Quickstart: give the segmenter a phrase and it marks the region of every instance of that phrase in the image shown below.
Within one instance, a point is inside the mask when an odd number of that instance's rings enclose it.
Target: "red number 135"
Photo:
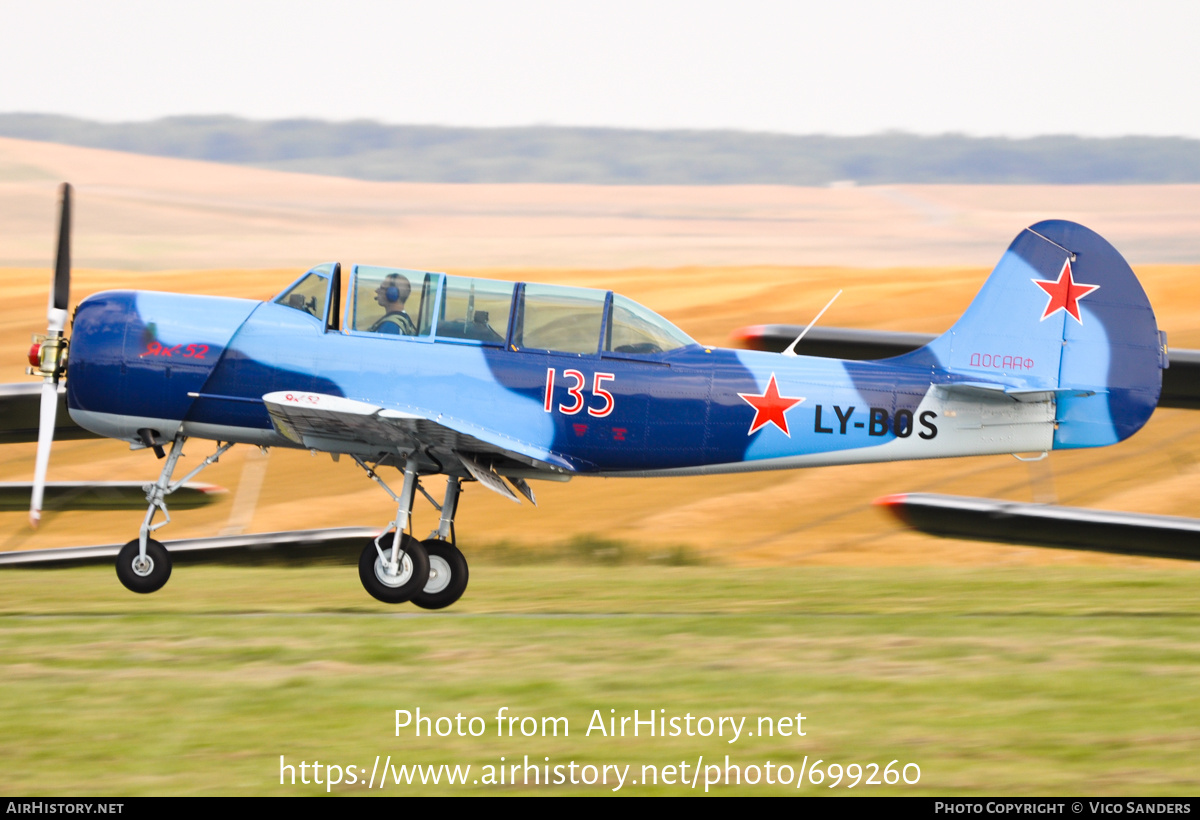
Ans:
[[[584,409],[586,402],[583,390],[587,380],[581,371],[573,369],[564,369],[562,373],[563,379],[572,381],[573,385],[565,386],[571,400],[569,404],[565,402],[559,403],[558,410],[567,415],[574,415]],[[615,374],[596,372],[593,376],[591,393],[602,400],[602,404],[598,406],[587,406],[588,414],[595,417],[605,417],[611,414],[615,406],[614,396],[602,386],[605,381],[615,381]],[[554,407],[553,395],[556,375],[554,368],[548,368],[547,372],[544,399],[544,411],[550,413]]]

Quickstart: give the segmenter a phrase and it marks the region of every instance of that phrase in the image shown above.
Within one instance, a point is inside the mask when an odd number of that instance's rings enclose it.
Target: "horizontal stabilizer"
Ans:
[[[824,328],[817,327],[811,331],[796,349],[802,355],[851,360],[872,360],[894,357],[920,348],[934,339],[933,335],[832,327]],[[1163,371],[1162,391],[1158,407],[1189,409],[1200,409],[1200,350],[1172,349],[1169,354],[1171,368]],[[738,329],[731,336],[746,348],[780,353],[803,328],[798,325],[760,325]]]
[[[1095,395],[1096,391],[1081,390],[1076,388],[1018,388],[1008,385],[980,382],[956,382],[938,385],[937,389],[946,394],[953,396],[957,394],[977,398],[1003,398],[1021,402],[1043,402],[1062,396],[1086,396]]]

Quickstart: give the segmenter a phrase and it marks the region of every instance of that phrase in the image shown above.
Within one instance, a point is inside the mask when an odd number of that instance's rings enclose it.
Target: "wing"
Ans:
[[[40,399],[42,383],[40,382],[0,384],[0,444],[37,441],[38,435]],[[55,441],[91,438],[98,438],[95,434],[80,427],[71,419],[67,410],[65,385],[60,384],[58,390],[58,409],[55,418],[56,425],[54,435]]]
[[[95,482],[49,482],[45,485],[44,510],[117,510],[132,509],[145,510],[147,506],[145,483],[125,481],[99,481]],[[171,509],[192,509],[214,503],[225,490],[214,485],[189,482],[181,486],[171,497]],[[0,511],[28,510],[32,485],[27,482],[0,482]]]
[[[260,565],[279,562],[290,566],[333,562],[355,564],[365,542],[378,536],[379,529],[364,527],[344,527],[327,529],[292,531],[185,539],[163,542],[176,564],[216,563]],[[53,568],[102,564],[110,565],[124,545],[111,544],[81,547],[0,551],[0,567],[26,568],[37,567]]]
[[[400,458],[417,460],[421,470],[477,478],[480,470],[491,471],[512,479],[531,478],[566,480],[577,470],[565,457],[542,446],[444,414],[426,414],[418,411],[391,409],[355,400],[330,395],[297,391],[280,391],[264,395],[263,400],[276,430],[287,439],[307,448],[374,459]]]
[[[1196,561],[1200,561],[1200,522],[1195,519],[1016,502],[935,494],[912,493],[887,496],[875,501],[908,526],[933,535],[1014,544]]]

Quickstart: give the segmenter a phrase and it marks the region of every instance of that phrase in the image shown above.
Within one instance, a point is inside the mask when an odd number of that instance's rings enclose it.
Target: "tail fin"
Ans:
[[[1128,264],[1106,240],[1087,228],[1071,222],[1054,220],[1034,224],[1016,237],[966,312],[950,330],[919,350],[892,360],[898,363],[931,367],[945,381],[998,385],[1008,392],[1052,391],[1056,401],[1055,449],[1106,445],[1126,439],[1144,425],[1157,405],[1166,361],[1165,334],[1160,334],[1149,300]]]

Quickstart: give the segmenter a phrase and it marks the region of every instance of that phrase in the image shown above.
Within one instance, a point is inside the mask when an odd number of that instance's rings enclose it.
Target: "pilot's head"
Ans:
[[[407,278],[399,274],[392,273],[385,277],[376,291],[376,303],[390,311],[403,309],[411,291],[411,284]]]

